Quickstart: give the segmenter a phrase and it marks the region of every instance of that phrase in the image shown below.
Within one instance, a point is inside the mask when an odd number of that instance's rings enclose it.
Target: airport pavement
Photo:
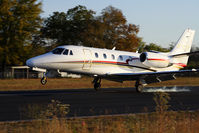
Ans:
[[[117,114],[140,113],[151,112],[155,110],[155,103],[153,100],[154,95],[153,92],[160,90],[169,91],[171,99],[169,103],[171,105],[170,108],[172,110],[199,110],[199,87],[170,87],[166,88],[162,88],[146,88],[145,92],[140,94],[141,93],[136,93],[135,88],[105,88],[98,92],[97,92],[92,89],[81,89],[59,90],[53,90],[31,91],[24,91],[0,92],[0,121],[24,120],[26,118],[24,114],[24,109],[26,109],[28,105],[47,105],[52,99],[57,100],[65,104],[70,104],[70,111],[68,117],[81,116],[106,115]]]

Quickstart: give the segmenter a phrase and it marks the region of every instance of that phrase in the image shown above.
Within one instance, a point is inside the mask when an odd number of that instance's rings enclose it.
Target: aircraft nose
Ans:
[[[51,59],[49,53],[48,53],[34,57],[31,58],[26,61],[26,65],[30,67],[40,67],[40,68],[44,66],[45,64],[46,63]]]
[[[30,67],[34,67],[33,59],[31,59],[33,58],[29,59],[26,61],[26,65]]]

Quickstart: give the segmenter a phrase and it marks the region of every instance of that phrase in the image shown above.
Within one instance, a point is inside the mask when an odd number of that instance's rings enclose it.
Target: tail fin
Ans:
[[[195,31],[190,29],[186,29],[180,38],[177,42],[175,46],[169,54],[171,56],[185,53],[189,53],[191,49],[192,44],[195,33]],[[189,56],[188,55],[186,56],[180,57],[176,57],[175,62],[176,63],[183,63],[181,64],[187,65],[188,60]]]

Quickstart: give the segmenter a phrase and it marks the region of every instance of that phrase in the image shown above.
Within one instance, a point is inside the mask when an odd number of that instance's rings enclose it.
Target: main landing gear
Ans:
[[[97,92],[101,87],[101,78],[97,77],[95,77],[92,83],[94,84],[94,88]]]
[[[145,85],[141,83],[140,80],[137,80],[135,84],[136,90],[138,93],[142,93],[144,86]]]

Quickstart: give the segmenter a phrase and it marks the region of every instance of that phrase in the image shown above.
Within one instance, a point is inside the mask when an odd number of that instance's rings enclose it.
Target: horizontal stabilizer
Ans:
[[[194,54],[198,54],[199,52],[199,51],[194,51],[196,52],[183,53],[182,54],[170,55],[170,57],[176,57],[189,56]]]

